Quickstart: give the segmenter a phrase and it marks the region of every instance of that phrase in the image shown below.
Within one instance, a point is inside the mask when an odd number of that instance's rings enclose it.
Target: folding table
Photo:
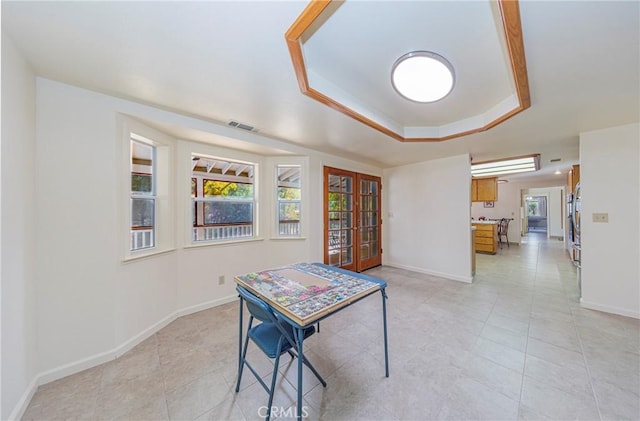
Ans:
[[[318,263],[299,263],[289,266],[241,275],[234,278],[235,282],[263,300],[284,320],[293,327],[298,355],[303,356],[304,329],[321,321],[343,309],[379,291],[382,298],[382,309],[385,363],[385,376],[389,377],[386,301],[386,281],[373,277]],[[302,385],[303,359],[298,357],[297,402],[296,418],[301,419],[302,409]],[[243,341],[243,300],[240,296],[239,339],[239,368],[242,363],[241,356]]]

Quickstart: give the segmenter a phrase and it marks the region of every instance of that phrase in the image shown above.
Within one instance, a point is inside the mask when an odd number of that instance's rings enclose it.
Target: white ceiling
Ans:
[[[473,116],[494,106],[512,94],[514,89],[506,50],[501,41],[503,37],[498,9],[486,1],[465,2],[401,1],[372,2],[348,1],[341,4],[304,43],[304,57],[307,69],[329,81],[341,90],[361,100],[367,107],[381,112],[402,126],[438,126]],[[391,66],[401,55],[418,50],[425,50],[438,53],[450,61],[455,70],[455,88],[445,99],[429,104],[417,104],[403,98],[394,91],[391,82]],[[425,15],[429,17],[427,25],[424,20]]]
[[[2,31],[10,36],[40,76],[227,124],[232,119],[257,127],[262,135],[384,167],[388,167],[470,152],[475,161],[541,152],[542,169],[537,176],[553,177],[554,169],[566,170],[578,160],[578,133],[640,120],[640,2],[562,2],[522,1],[520,7],[532,107],[486,132],[438,143],[400,143],[300,93],[284,38],[285,32],[306,6],[306,2],[291,1],[161,2],[2,2]],[[341,37],[331,49],[331,37],[318,38],[331,61],[318,49],[312,63],[330,73],[340,69],[335,78],[355,91],[361,91],[374,108],[391,100],[409,121],[421,123],[420,111],[390,95],[389,69],[382,62],[398,58],[384,49],[401,39],[407,52],[418,49],[446,49],[445,56],[454,64],[460,82],[472,91],[461,108],[493,101],[495,92],[486,90],[496,77],[492,73],[495,51],[486,59],[488,22],[470,22],[482,5],[478,2],[431,2],[430,7],[441,9],[436,21],[430,21],[430,15],[408,18],[402,13],[411,2],[358,2],[357,7],[373,15],[382,13],[390,18],[387,25],[356,31],[353,38],[360,41],[356,50]],[[427,28],[455,28],[455,33],[435,45],[418,41],[435,35]],[[409,20],[424,26],[421,37],[408,36]],[[447,112],[431,103],[433,120],[443,121]],[[193,140],[214,141],[208,134],[186,133]],[[370,72],[354,60],[371,60]],[[552,158],[562,158],[561,164],[549,164]],[[379,53],[389,54],[384,60]],[[172,128],[175,135],[181,128]]]

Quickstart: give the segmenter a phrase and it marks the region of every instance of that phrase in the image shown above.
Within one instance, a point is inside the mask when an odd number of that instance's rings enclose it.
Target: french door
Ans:
[[[381,264],[382,245],[381,240],[381,181],[379,177],[372,176],[324,166],[324,234],[325,264],[359,272]]]

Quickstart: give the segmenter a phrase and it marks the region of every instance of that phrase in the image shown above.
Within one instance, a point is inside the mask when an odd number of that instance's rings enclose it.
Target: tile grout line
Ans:
[[[97,413],[98,409],[98,403],[103,387],[104,367],[105,366],[102,366],[100,372],[100,385],[96,394],[95,399],[93,406],[92,420],[95,420],[96,418]]]
[[[483,327],[480,331],[472,348],[472,352],[475,347],[480,339],[483,339],[495,343],[499,345],[508,346],[494,341],[488,338],[483,338],[482,333],[487,325],[488,321],[500,298],[500,294],[498,294],[489,313],[489,317],[484,321]],[[486,358],[486,357],[473,354],[477,357],[481,358],[505,368],[509,370],[513,370],[512,369],[501,364]],[[493,389],[493,386],[477,379],[473,379],[484,385]],[[504,396],[509,399],[511,399],[511,397],[501,391],[497,390],[496,391]],[[519,416],[520,402],[520,398],[518,401],[518,414]],[[465,364],[468,364],[468,357]],[[524,366],[523,368],[523,377],[524,375]],[[492,327],[493,325],[488,324]],[[522,391],[522,384],[521,389]]]
[[[569,303],[569,296],[565,285],[561,280],[562,291],[572,320],[572,325],[580,346],[580,350],[589,379],[589,381],[598,413],[599,420],[603,420],[600,408],[593,384],[589,367],[586,361],[583,344],[575,322],[575,317],[574,312],[571,307]],[[570,392],[566,392],[572,395],[574,395]],[[536,280],[537,278],[537,270],[536,272]],[[525,356],[525,362],[526,360],[526,354]]]
[[[599,419],[603,421],[603,417],[601,412],[600,405],[593,383],[591,372],[589,365],[587,361],[583,344],[582,339],[580,333],[577,328],[574,312],[570,310],[573,327],[575,331],[577,337],[586,371],[589,379],[589,383],[594,399],[598,413]]]
[[[601,420],[603,419],[597,395],[594,388],[590,369],[585,356],[584,348],[581,336],[579,331],[578,331],[574,312],[571,306],[569,301],[570,291],[567,291],[567,286],[563,283],[561,283],[563,292],[568,306],[572,321],[572,325],[578,341],[580,347],[580,351],[589,380],[589,384],[592,392],[598,413],[599,419]]]
[[[609,413],[618,411],[615,407],[608,411],[606,396],[600,393],[603,402],[598,401],[595,389],[595,380],[599,380],[598,375],[598,367],[593,360],[591,352],[591,329],[606,330],[607,326],[592,325],[591,318],[584,318],[584,310],[576,304],[577,290],[577,285],[574,278],[575,272],[570,266],[566,266],[558,251],[544,245],[529,244],[531,253],[520,256],[521,253],[510,255],[515,259],[507,265],[502,266],[493,261],[487,261],[494,264],[486,269],[492,272],[490,276],[482,277],[476,285],[475,292],[469,290],[466,286],[462,288],[459,284],[444,284],[436,278],[432,287],[419,289],[423,293],[428,294],[428,298],[417,300],[413,297],[409,302],[424,305],[430,302],[434,305],[436,309],[449,304],[457,309],[457,306],[471,305],[475,310],[464,311],[465,317],[456,317],[456,310],[446,314],[439,311],[427,311],[423,316],[436,323],[427,325],[428,329],[423,326],[420,331],[429,334],[433,334],[433,326],[437,325],[439,320],[460,323],[473,320],[473,328],[469,331],[474,333],[474,337],[465,338],[465,345],[457,340],[451,343],[456,343],[462,349],[473,349],[482,337],[487,328],[495,326],[499,327],[504,326],[518,330],[526,335],[523,360],[523,370],[521,374],[519,393],[511,393],[507,395],[503,392],[493,388],[492,384],[505,385],[505,379],[509,380],[510,389],[514,392],[517,385],[517,376],[502,378],[493,374],[486,378],[487,381],[472,377],[473,380],[492,389],[499,394],[509,397],[518,404],[511,403],[508,412],[504,412],[506,408],[502,408],[502,414],[512,413],[517,408],[517,416],[512,418],[532,416],[542,417],[560,412],[568,417],[577,416],[576,414],[586,414],[595,419],[605,419]],[[541,339],[545,344],[556,346],[560,348],[582,352],[583,356],[568,355],[568,361],[577,365],[580,361],[584,362],[585,372],[589,377],[589,387],[585,382],[581,382],[583,393],[578,394],[576,389],[567,388],[576,382],[570,382],[559,385],[554,382],[549,383],[541,389],[550,389],[543,393],[542,399],[554,404],[563,404],[554,390],[562,391],[572,396],[584,396],[584,402],[575,401],[576,406],[569,413],[566,408],[545,405],[541,406],[536,405],[538,396],[536,392],[540,386],[536,384],[537,379],[536,372],[530,370],[537,367],[532,366],[533,360],[528,357],[528,349],[529,339],[534,339],[534,346],[537,342],[536,337],[530,336],[531,329],[538,316],[544,319],[554,320],[557,318],[564,321],[566,331],[568,335],[575,334],[575,346],[555,345],[551,342]],[[95,377],[95,381],[98,386],[98,392],[92,395],[87,402],[88,406],[93,403],[93,407],[86,408],[87,414],[92,419],[97,420],[107,415],[106,409],[117,409],[120,403],[115,401],[110,406],[106,400],[105,387],[110,388],[112,373],[110,366],[108,371],[103,366]],[[178,409],[176,405],[187,404],[191,401],[184,400],[195,396],[200,390],[195,388],[188,394],[178,397],[173,394],[174,388],[168,389],[173,379],[168,372],[158,380],[162,382],[164,405],[159,400],[153,407],[143,408],[134,408],[146,412],[151,409],[158,412],[158,419],[172,419],[168,405],[168,395],[172,394],[172,406],[175,418]],[[463,413],[455,406],[460,404],[464,407],[463,397],[453,395],[451,389],[457,380],[459,381],[461,371],[457,368],[458,374],[455,378],[453,372],[446,379],[452,379],[452,383],[445,394],[436,398],[441,400],[445,397],[451,397],[449,404],[450,412],[444,412],[441,404],[438,412],[437,399],[433,405],[433,409],[442,416],[450,416]],[[235,401],[232,408],[237,418],[248,419],[256,418],[252,400]],[[506,324],[501,319],[492,320],[491,315],[496,312],[507,316],[509,311],[514,311],[514,317],[518,314],[522,321],[516,325]],[[43,402],[55,410],[56,406],[65,411],[66,405],[62,406],[57,397],[68,389],[62,388],[58,390],[58,395],[48,396]],[[392,407],[382,405],[383,410],[371,419],[398,421],[400,412],[393,415],[387,413]],[[217,338],[223,338],[217,330],[205,330],[205,325],[197,324],[195,331],[201,336],[208,334],[218,343]],[[407,291],[412,291],[415,282],[422,280],[419,276],[411,277],[397,276],[398,282],[407,281],[409,285],[405,291],[406,295],[411,296]],[[160,343],[165,350],[164,343],[159,340],[162,334],[154,334],[154,343],[149,351],[155,350],[159,358]],[[292,380],[295,384],[295,377],[286,378],[281,371],[279,375],[284,377],[278,382],[293,387]],[[308,404],[307,399],[315,388],[321,387],[319,383],[304,393],[303,399],[304,405]],[[626,333],[630,327],[637,328],[633,325],[621,325],[621,331],[612,332],[621,336]],[[539,332],[537,322],[533,333],[540,333],[544,335],[548,327],[543,324]],[[230,389],[229,384],[236,383],[225,374],[222,378],[224,384]],[[310,405],[321,418],[327,410]],[[190,404],[190,412],[199,412],[203,402],[198,402],[197,408]],[[497,342],[500,338],[486,339],[488,341],[511,348],[507,343]],[[374,360],[381,353],[369,352],[365,343],[364,349]],[[525,384],[528,384],[527,403],[523,401]],[[568,317],[561,317],[567,309],[563,306],[568,306],[568,311],[572,321],[568,322]],[[465,358],[459,367],[469,367],[469,359]],[[236,370],[237,363],[224,364],[228,372],[231,366]],[[598,415],[589,402],[593,395]],[[402,393],[397,396],[399,400],[398,405],[404,404]],[[365,325],[364,320],[354,319],[353,323]],[[527,363],[530,368],[528,380],[525,379]],[[197,415],[201,417],[212,409],[210,408]],[[586,357],[586,346],[590,349],[590,358]],[[494,332],[491,328],[486,335],[493,337]],[[165,407],[166,415],[160,415],[162,409],[161,406]],[[532,351],[532,358],[539,358],[537,353]],[[561,362],[552,359],[548,361],[562,365]],[[79,377],[78,384],[82,386],[83,377]],[[362,339],[370,339],[368,335],[363,336],[357,335]],[[629,366],[625,363],[624,368],[633,369],[634,365]],[[214,411],[222,415],[222,407]],[[410,341],[410,336],[398,335]],[[227,335],[225,334],[223,343],[232,342],[226,340]],[[492,383],[491,379],[501,381],[501,383]],[[396,312],[395,316],[399,318],[402,312]],[[363,314],[370,316],[368,308]],[[564,375],[554,377],[560,381]],[[195,340],[199,346],[204,346],[200,341]],[[479,406],[480,412],[476,413],[476,419],[483,408]],[[523,324],[527,324],[527,330],[522,329]],[[521,349],[521,339],[516,349]],[[592,371],[587,359],[594,366]],[[477,317],[483,314],[487,314],[485,318]],[[495,363],[503,367],[510,368],[500,363]],[[35,408],[39,410],[47,407],[43,406]],[[341,405],[341,401],[337,400],[336,404]],[[431,281],[431,277],[427,277],[426,281]],[[200,376],[189,381],[196,381]],[[442,299],[431,301],[437,297]],[[567,325],[572,322],[572,328]],[[360,332],[360,326],[355,330]],[[71,410],[79,411],[69,406]],[[554,302],[548,303],[549,298]],[[194,318],[191,323],[198,321]],[[527,260],[533,264],[526,264]],[[508,329],[502,333],[509,333]],[[478,356],[484,360],[486,357]],[[427,382],[431,384],[438,384],[433,382]],[[537,308],[532,308],[535,303]],[[440,289],[443,293],[437,293]],[[525,308],[528,302],[529,308]],[[580,326],[576,323],[580,320]],[[571,370],[565,373],[571,374]],[[586,335],[583,340],[582,334]],[[537,386],[531,388],[532,384]],[[371,314],[376,314],[372,310]],[[351,315],[350,320],[355,315]],[[524,318],[528,318],[525,323]],[[638,349],[636,345],[633,349]],[[225,411],[229,408],[225,407]]]
[[[159,345],[159,341],[157,337],[157,333],[153,335],[155,340],[155,346],[156,352],[158,356],[158,363],[160,371],[160,375],[162,376],[163,388],[162,388],[165,407],[167,415],[167,419],[170,420],[171,418],[168,405],[167,396],[167,388],[166,384],[165,377],[162,371],[162,364],[160,360]]]
[[[526,368],[528,351],[529,336],[531,325],[532,313],[533,307],[533,303],[535,296],[536,281],[538,274],[538,266],[540,255],[540,245],[537,246],[536,261],[535,272],[534,276],[533,287],[530,302],[529,315],[528,322],[526,340],[525,347],[523,368],[520,391],[518,417],[520,417],[520,411],[522,407],[522,399],[524,388],[524,384]]]

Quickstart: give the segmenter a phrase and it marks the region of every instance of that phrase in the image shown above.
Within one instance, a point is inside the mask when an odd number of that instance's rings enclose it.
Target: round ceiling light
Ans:
[[[426,51],[415,51],[402,56],[394,63],[391,73],[392,84],[395,90],[402,96],[412,101],[423,103],[428,103],[437,101],[447,96],[452,90],[454,83],[454,71],[452,65],[443,57],[435,53]]]

